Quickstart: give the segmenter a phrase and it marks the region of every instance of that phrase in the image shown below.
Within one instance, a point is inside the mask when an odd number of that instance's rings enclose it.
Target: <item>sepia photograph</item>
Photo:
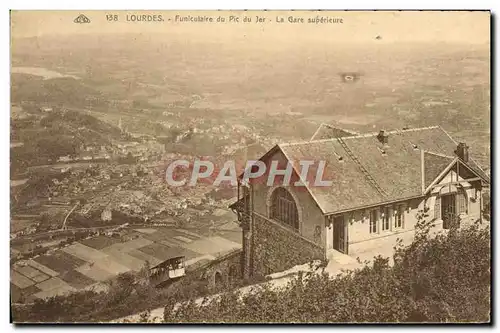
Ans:
[[[192,10],[166,11],[122,10],[10,10],[10,323],[195,324],[274,324],[461,323],[490,324],[492,320],[491,235],[491,38],[492,12],[485,10],[464,11]]]

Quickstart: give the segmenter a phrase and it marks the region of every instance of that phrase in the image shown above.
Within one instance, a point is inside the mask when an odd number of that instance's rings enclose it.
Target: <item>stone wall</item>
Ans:
[[[242,279],[242,257],[243,251],[239,249],[218,258],[197,269],[195,274],[197,274],[199,279],[203,279],[207,281],[209,288],[219,288],[228,286],[239,283]]]
[[[286,270],[294,266],[307,263],[313,260],[320,259],[325,259],[325,249],[285,226],[270,220],[259,214],[255,213],[254,218],[253,231],[252,235],[253,239],[253,277],[265,276],[269,274]]]

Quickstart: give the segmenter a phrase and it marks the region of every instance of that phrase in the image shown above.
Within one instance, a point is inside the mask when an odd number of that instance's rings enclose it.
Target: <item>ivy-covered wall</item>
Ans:
[[[253,276],[262,276],[286,270],[294,266],[307,263],[313,260],[325,258],[325,249],[301,236],[294,231],[276,222],[271,221],[258,214],[254,214],[253,235]]]

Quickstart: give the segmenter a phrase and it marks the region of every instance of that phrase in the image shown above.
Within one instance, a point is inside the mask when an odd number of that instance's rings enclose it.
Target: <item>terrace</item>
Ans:
[[[102,235],[78,241],[58,249],[49,254],[40,255],[30,260],[17,262],[11,268],[11,286],[18,300],[32,301],[36,298],[44,298],[73,292],[78,290],[99,288],[102,282],[126,272],[136,272],[149,265],[153,267],[173,258],[180,257],[185,257],[184,265],[187,270],[194,270],[203,267],[207,264],[241,248],[241,230],[234,230],[195,230],[171,227],[127,227],[123,236],[109,237]],[[172,276],[181,274],[176,269]]]

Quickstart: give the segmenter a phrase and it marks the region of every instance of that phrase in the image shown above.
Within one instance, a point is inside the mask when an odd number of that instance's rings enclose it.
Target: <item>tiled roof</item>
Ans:
[[[309,141],[327,139],[331,139],[340,137],[353,136],[358,135],[358,133],[348,130],[339,128],[323,123],[318,127],[318,128]]]
[[[471,158],[469,158],[469,162],[467,164],[468,168],[469,167],[482,178],[485,182],[489,184],[490,182],[490,178],[479,165],[476,161]],[[456,145],[458,145],[458,142],[453,139],[450,135],[443,130],[452,142]]]
[[[425,166],[424,170],[425,176],[424,180],[425,182],[425,189],[441,174],[443,170],[451,164],[455,159],[454,157],[442,155],[437,154],[429,152],[424,152],[424,166]]]
[[[278,145],[285,155],[295,166],[296,170],[300,170],[299,160],[325,160],[326,164],[323,180],[332,180],[332,186],[325,187],[309,186],[309,191],[325,214],[353,209],[422,195],[421,150],[433,152],[434,155],[455,156],[456,143],[441,127],[430,127],[386,132],[388,136],[388,145],[383,145],[377,138],[378,133],[374,133],[333,139]],[[473,170],[481,170],[473,160],[468,164]],[[444,164],[444,159],[439,159],[437,169]],[[431,168],[429,172],[429,177],[437,172]],[[427,154],[428,161],[434,158]]]

